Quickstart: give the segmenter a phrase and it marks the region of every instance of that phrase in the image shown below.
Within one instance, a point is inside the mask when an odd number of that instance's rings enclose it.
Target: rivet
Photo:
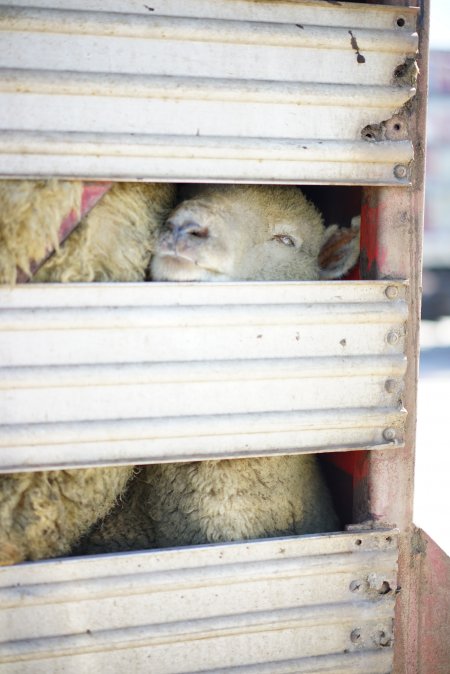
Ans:
[[[396,436],[396,432],[394,428],[386,428],[383,432],[383,436],[385,440],[389,441],[393,441],[394,440]]]
[[[398,332],[394,331],[390,331],[387,336],[387,341],[390,345],[394,345],[398,342],[400,337]]]
[[[360,640],[361,636],[361,633],[360,629],[354,629],[351,633],[350,638],[352,642],[352,643],[356,643]]]
[[[386,392],[391,393],[395,392],[397,385],[396,381],[393,379],[387,379],[385,383],[385,388]]]
[[[395,299],[398,295],[398,289],[395,285],[391,285],[387,287],[385,291],[385,295],[390,299]]]
[[[407,168],[405,165],[399,164],[394,167],[394,176],[398,179],[404,179],[407,175]]]

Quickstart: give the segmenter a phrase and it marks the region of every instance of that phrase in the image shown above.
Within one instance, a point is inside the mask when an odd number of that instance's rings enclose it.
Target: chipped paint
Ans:
[[[416,87],[419,70],[415,57],[407,57],[403,63],[396,67],[393,74],[393,84],[401,86],[405,85],[409,85],[412,87]]]

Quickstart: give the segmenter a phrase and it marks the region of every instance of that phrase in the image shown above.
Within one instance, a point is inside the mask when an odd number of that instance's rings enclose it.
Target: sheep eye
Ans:
[[[288,235],[283,235],[279,234],[274,236],[273,239],[278,241],[282,243],[287,246],[295,246],[295,242],[294,242],[293,238]]]

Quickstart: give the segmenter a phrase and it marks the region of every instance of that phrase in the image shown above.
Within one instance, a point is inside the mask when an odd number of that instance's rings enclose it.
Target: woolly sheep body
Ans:
[[[57,245],[59,228],[65,216],[71,212],[79,210],[83,184],[76,182],[50,180],[35,181],[1,180],[0,185],[0,283],[14,284],[18,267],[28,274],[30,261],[43,259],[48,249]]]
[[[18,473],[0,477],[0,564],[6,565],[28,560],[35,560],[62,555],[68,552],[76,542],[99,518],[104,517],[113,506],[123,492],[132,473],[132,468],[128,467],[45,471],[32,473]]]
[[[121,282],[143,281],[146,276],[150,259],[154,247],[156,229],[166,216],[173,203],[175,191],[171,184],[160,184],[116,183],[102,198],[98,204],[66,241],[61,248],[39,271],[34,278],[34,282],[103,282],[112,281]]]
[[[132,466],[20,473],[0,476],[0,564],[10,564],[29,559],[41,559],[68,553],[84,533],[100,518],[104,517],[121,496],[134,470]],[[145,279],[157,228],[173,205],[175,194],[174,186],[167,184],[143,184],[126,183],[114,185],[55,254],[40,269],[33,280],[37,282],[84,281],[141,281]],[[42,258],[49,246],[57,244],[57,234],[62,220],[71,211],[79,208],[82,186],[78,183],[52,181],[0,181],[0,282],[13,284],[17,266],[27,272],[30,260]]]
[[[291,455],[287,456],[156,465],[144,467],[132,483],[124,500],[103,523],[96,527],[84,545],[84,552],[95,552],[208,543],[295,534],[317,533],[336,530],[340,526],[315,455]],[[170,216],[160,235],[151,266],[153,279],[170,281],[258,279],[271,280],[303,280],[320,278],[319,251],[327,236],[319,213],[295,187],[214,186],[177,207]],[[346,269],[344,260],[337,272],[340,276]],[[346,265],[351,266],[354,260],[353,254]]]

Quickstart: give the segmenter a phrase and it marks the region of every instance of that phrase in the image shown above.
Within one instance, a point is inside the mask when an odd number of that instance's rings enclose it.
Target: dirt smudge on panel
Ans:
[[[351,47],[355,50],[356,54],[357,62],[360,64],[365,63],[366,61],[365,57],[360,53],[359,47],[356,38],[353,34],[351,30],[348,31],[351,37]]]

